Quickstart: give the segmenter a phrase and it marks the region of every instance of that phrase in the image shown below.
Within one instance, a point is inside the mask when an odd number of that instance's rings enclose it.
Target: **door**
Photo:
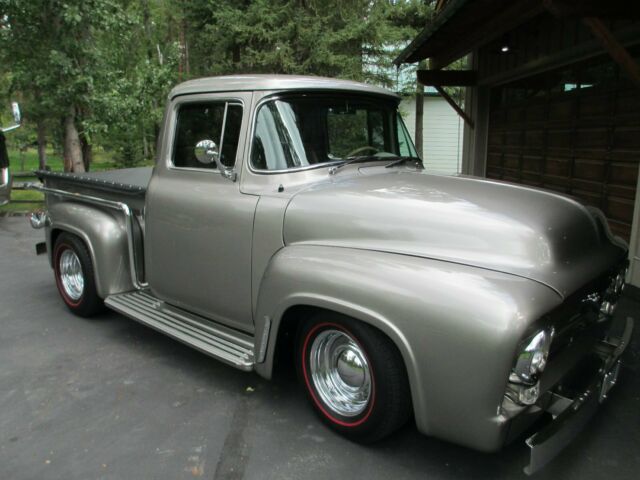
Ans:
[[[147,193],[145,221],[145,266],[146,278],[153,293],[159,298],[169,303],[244,331],[253,332],[251,300],[251,246],[254,215],[258,197],[240,193],[239,184],[221,175],[215,164],[205,165],[198,162],[194,150],[200,140],[213,140],[219,148],[221,163],[239,172],[247,126],[247,107],[250,103],[251,94],[244,93],[231,95],[198,95],[181,97],[173,103],[168,112],[163,150]]]

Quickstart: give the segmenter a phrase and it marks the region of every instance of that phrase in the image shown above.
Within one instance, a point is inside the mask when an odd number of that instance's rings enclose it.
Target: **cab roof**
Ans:
[[[400,97],[391,91],[375,86],[353,81],[315,76],[277,75],[273,74],[267,75],[251,74],[247,75],[222,76],[201,78],[184,82],[173,88],[169,95],[170,99],[187,94],[224,92],[237,91],[268,91],[291,90],[333,90],[353,92],[377,95],[388,97],[397,101]]]

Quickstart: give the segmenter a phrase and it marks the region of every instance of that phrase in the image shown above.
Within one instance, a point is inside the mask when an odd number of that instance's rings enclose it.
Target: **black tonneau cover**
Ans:
[[[97,189],[113,192],[145,195],[152,173],[152,167],[140,167],[138,168],[132,168],[98,172],[72,173],[53,172],[44,170],[39,170],[35,172],[38,178],[42,181],[48,178],[62,180],[85,185]]]

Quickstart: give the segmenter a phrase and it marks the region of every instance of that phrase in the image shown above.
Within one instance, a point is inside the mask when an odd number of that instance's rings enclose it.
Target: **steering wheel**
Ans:
[[[345,155],[345,158],[348,158],[365,151],[370,150],[375,154],[375,153],[379,152],[379,149],[375,147],[369,145],[357,148]]]

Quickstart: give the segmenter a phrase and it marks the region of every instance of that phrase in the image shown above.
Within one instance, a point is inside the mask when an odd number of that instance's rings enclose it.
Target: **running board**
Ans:
[[[253,337],[221,326],[204,318],[169,305],[153,296],[147,291],[142,290],[108,296],[104,302],[106,306],[136,321],[163,333],[206,354],[241,370],[250,371],[254,368]]]

